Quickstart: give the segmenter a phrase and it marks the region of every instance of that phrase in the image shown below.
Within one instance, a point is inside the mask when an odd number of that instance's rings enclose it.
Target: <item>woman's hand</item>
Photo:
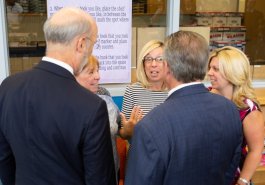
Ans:
[[[131,113],[130,118],[129,117],[128,121],[123,113],[120,113],[121,118],[122,126],[119,132],[120,136],[124,139],[130,139],[132,137],[134,129],[134,127],[143,117],[143,112],[140,107],[141,106],[134,106]]]

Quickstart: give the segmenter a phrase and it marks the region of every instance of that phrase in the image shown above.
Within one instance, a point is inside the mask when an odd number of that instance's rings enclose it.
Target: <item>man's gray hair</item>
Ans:
[[[198,34],[194,32],[188,31],[178,31],[168,36],[165,41],[164,57],[168,64],[170,69],[174,76],[177,80],[184,83],[193,82],[197,80],[203,80],[205,76],[207,69],[207,64],[209,53],[209,47],[207,42],[205,38]]]
[[[75,37],[84,33],[86,33],[90,34],[91,31],[90,26],[91,28],[91,23],[88,19],[89,15],[87,13],[80,9],[76,8],[63,8],[51,16],[45,23],[43,28],[46,41],[48,42],[64,44],[69,44]]]

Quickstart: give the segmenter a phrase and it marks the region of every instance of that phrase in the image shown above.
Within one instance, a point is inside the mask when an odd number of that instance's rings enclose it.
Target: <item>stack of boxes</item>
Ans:
[[[18,3],[22,6],[24,14],[25,13],[46,13],[46,1],[42,0],[17,0]]]
[[[22,0],[18,1],[20,5],[21,5],[23,9],[23,13],[28,13],[29,11],[29,1],[27,0]]]
[[[46,11],[46,1],[40,0],[29,0],[29,11],[35,13],[45,13]]]
[[[132,3],[132,10],[133,14],[141,14],[145,13],[150,14],[166,14],[166,1],[168,0],[133,0]]]
[[[10,73],[13,74],[23,71],[28,70],[32,68],[38,64],[41,59],[41,57],[29,57],[26,56],[22,57],[11,57],[10,60]]]
[[[146,1],[144,0],[133,0],[132,5],[132,13],[135,14],[141,14],[145,13],[145,9]]]
[[[228,45],[236,47],[243,51],[245,51],[245,47],[246,41],[245,43],[246,33],[246,27],[241,25],[241,22],[243,15],[242,13],[234,12],[198,12],[196,13],[197,25],[200,26],[207,26],[211,27],[210,36],[210,50],[217,48],[223,47]]]

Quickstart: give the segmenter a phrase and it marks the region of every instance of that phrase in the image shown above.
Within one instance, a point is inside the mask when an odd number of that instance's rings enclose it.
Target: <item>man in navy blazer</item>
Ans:
[[[77,8],[63,8],[47,20],[44,25],[44,31],[47,44],[46,55],[34,69],[11,76],[4,80],[0,87],[0,178],[4,185],[82,185],[116,185],[115,178],[114,163],[106,103],[100,98],[81,86],[75,79],[74,74],[81,70],[90,55],[97,37],[97,27],[95,22],[89,14]]]
[[[238,110],[233,103],[221,96],[210,93],[202,83],[206,72],[208,57],[208,44],[202,36],[193,32],[185,31],[180,31],[170,35],[166,39],[164,51],[165,63],[167,67],[165,82],[170,90],[167,100],[162,104],[154,109],[148,114],[136,125],[132,139],[131,148],[129,155],[125,184],[128,185],[229,185],[231,182],[240,158],[242,135],[242,125],[240,121]]]

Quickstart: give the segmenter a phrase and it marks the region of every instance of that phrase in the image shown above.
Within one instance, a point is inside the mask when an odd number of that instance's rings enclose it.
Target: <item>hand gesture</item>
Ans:
[[[141,106],[134,106],[131,113],[130,118],[129,117],[128,121],[123,113],[120,113],[121,118],[122,126],[119,132],[121,137],[124,139],[130,139],[132,137],[134,129],[134,126],[141,120],[143,116],[143,112],[140,107]]]

